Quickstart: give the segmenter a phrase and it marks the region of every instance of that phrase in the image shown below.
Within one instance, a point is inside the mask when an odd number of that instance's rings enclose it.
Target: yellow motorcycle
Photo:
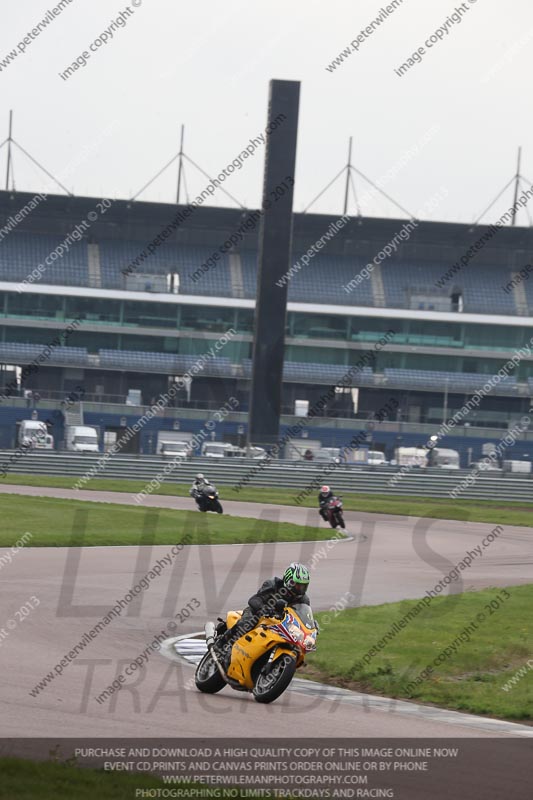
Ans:
[[[198,690],[207,693],[216,693],[227,685],[238,691],[251,692],[258,703],[270,703],[277,699],[289,685],[297,668],[303,666],[307,652],[316,650],[316,640],[318,628],[309,605],[300,602],[284,609],[280,616],[262,616],[255,627],[232,643],[221,637],[220,626],[216,629],[213,622],[208,622],[205,627],[206,641],[208,650],[196,668],[195,681]],[[230,611],[227,615],[225,628],[231,629],[241,617],[242,612]]]

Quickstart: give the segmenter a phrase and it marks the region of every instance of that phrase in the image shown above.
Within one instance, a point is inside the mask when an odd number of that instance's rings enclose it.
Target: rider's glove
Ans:
[[[284,615],[285,605],[285,601],[281,599],[277,599],[275,603],[274,607],[276,615],[279,616],[283,617]]]

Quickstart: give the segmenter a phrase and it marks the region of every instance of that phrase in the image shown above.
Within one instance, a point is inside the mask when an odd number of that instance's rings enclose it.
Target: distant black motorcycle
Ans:
[[[212,511],[221,514],[223,513],[223,509],[219,499],[219,494],[214,485],[210,484],[207,484],[202,487],[191,491],[200,511],[203,512]]]

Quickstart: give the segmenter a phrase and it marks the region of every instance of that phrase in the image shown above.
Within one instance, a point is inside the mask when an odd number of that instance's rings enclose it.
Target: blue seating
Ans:
[[[423,310],[451,310],[450,293],[455,286],[462,292],[464,312],[517,315],[514,291],[505,292],[504,288],[513,275],[508,264],[497,265],[484,263],[482,251],[473,263],[460,270],[439,288],[438,283],[457,259],[456,255],[443,256],[437,263],[434,254],[430,259],[414,261],[392,256],[381,263],[384,298],[380,296],[380,284],[373,285],[374,275],[361,281],[350,292],[344,289],[376,254],[369,241],[367,256],[331,255],[325,250],[313,256],[307,265],[300,267],[287,281],[289,301],[372,307],[377,302],[389,308],[413,308]],[[38,283],[75,286],[96,286],[106,289],[122,289],[145,290],[144,283],[130,284],[122,271],[130,267],[133,275],[165,275],[179,273],[179,294],[227,297],[240,296],[241,286],[233,286],[229,256],[219,254],[219,260],[206,272],[194,275],[218,249],[216,245],[182,244],[164,240],[150,255],[147,240],[95,239],[99,255],[99,272],[96,258],[90,273],[88,244],[85,238],[70,244],[63,254],[46,267]],[[27,279],[30,273],[63,243],[66,236],[14,231],[0,241],[0,279],[17,282]],[[245,298],[255,299],[257,287],[257,252],[254,248],[239,251],[242,268],[242,288]],[[529,312],[533,314],[533,280],[524,280],[523,285]],[[299,265],[303,252],[295,251],[291,261],[292,266]],[[239,274],[232,277],[239,283]]]
[[[343,376],[350,371],[351,367],[346,365],[332,364],[325,364],[285,361],[284,365],[283,378],[285,382],[312,382],[332,385],[342,380]],[[366,366],[353,373],[353,385],[372,385],[374,381],[373,371],[370,367]],[[242,367],[242,376],[247,379],[251,379],[252,371],[252,359],[243,359],[241,363]]]
[[[43,265],[44,269],[41,279],[35,283],[87,286],[89,278],[88,273],[88,257],[87,244],[85,240],[75,241],[70,244],[61,257],[56,258],[50,265],[46,265],[45,261],[67,237],[57,235],[20,233],[12,232],[0,242],[0,280],[19,282],[25,280],[36,267]]]
[[[232,295],[228,256],[221,256],[215,267],[193,279],[193,275],[212,254],[214,249],[192,245],[180,245],[173,243],[163,243],[151,254],[146,251],[147,242],[101,240],[99,244],[102,284],[103,288],[126,288],[126,279],[121,270],[131,268],[133,274],[147,274],[166,275],[170,273],[178,273],[180,279],[179,294],[204,294],[228,297]]]
[[[453,264],[444,267],[442,263],[430,262],[414,263],[389,259],[381,264],[381,270],[387,307],[402,308],[411,308],[410,299],[413,294],[426,292],[449,302],[448,310],[452,310],[450,296],[455,285],[462,292],[463,304],[463,311],[473,313],[494,313],[516,315],[517,311],[512,293],[506,294],[502,288],[510,278],[509,268],[484,265],[480,254],[479,262],[468,266],[457,273],[440,288],[438,282],[442,280],[448,270]],[[424,304],[424,310],[432,310]]]
[[[473,392],[480,388],[494,376],[490,374],[473,373],[391,368],[385,368],[384,373],[385,377],[391,384],[398,383],[421,388],[431,388],[443,392],[447,382],[450,390],[456,391]],[[502,378],[497,385],[499,389],[504,388],[511,390],[515,390],[517,386],[516,376],[509,375]]]
[[[8,343],[0,343],[0,362],[7,363],[23,364],[30,363],[37,359],[43,354],[47,352],[45,344]],[[42,363],[54,363],[63,364],[82,365],[88,363],[88,352],[86,348],[65,346],[53,346]]]
[[[185,373],[198,363],[200,356],[138,351],[101,349],[98,353],[101,367],[143,372],[143,371],[167,373],[179,375]],[[226,377],[231,375],[231,362],[229,358],[223,356],[207,360],[200,374],[216,377]]]

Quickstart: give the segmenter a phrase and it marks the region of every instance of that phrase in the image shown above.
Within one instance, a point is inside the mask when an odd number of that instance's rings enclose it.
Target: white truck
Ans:
[[[531,473],[532,469],[532,465],[530,461],[512,460],[503,460],[503,470],[507,472],[519,473],[523,473],[527,474]]]
[[[203,442],[201,450],[201,455],[210,458],[218,458],[233,457],[236,453],[242,456],[243,452],[242,449],[235,446],[230,443],[224,442]]]
[[[157,438],[157,454],[165,458],[189,458],[193,453],[192,439],[193,433],[169,430],[159,430]]]
[[[23,420],[19,423],[18,438],[18,444],[23,447],[30,447],[38,449],[53,449],[54,443],[53,437],[49,434],[45,422],[36,420]]]
[[[427,467],[427,451],[425,448],[413,447],[399,447],[395,449],[395,461],[397,466],[422,467]]]
[[[67,451],[83,453],[99,453],[98,434],[95,428],[82,425],[71,425],[66,427],[65,432],[65,447]]]
[[[204,442],[201,449],[201,456],[211,458],[236,458],[263,459],[267,457],[266,449],[257,446],[243,447],[239,447],[227,442]]]
[[[460,469],[460,456],[458,451],[446,448],[434,448],[433,450],[428,452],[428,462],[431,467],[443,469]]]

